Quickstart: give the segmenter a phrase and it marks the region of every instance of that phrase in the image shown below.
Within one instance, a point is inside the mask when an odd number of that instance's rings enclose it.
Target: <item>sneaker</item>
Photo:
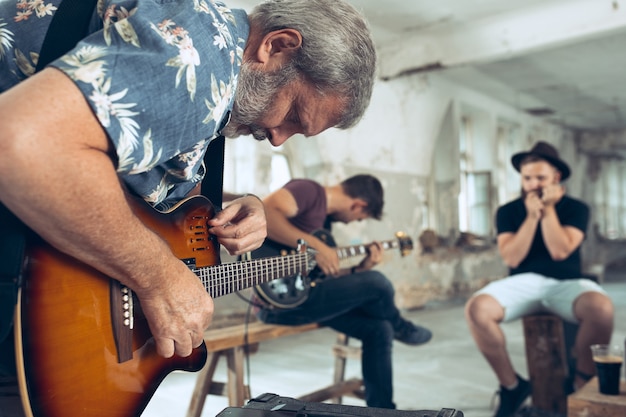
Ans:
[[[520,407],[531,393],[531,383],[517,375],[518,385],[515,389],[509,390],[501,386],[500,388],[499,395],[500,399],[498,408],[494,417],[513,417]]]
[[[426,328],[416,325],[407,320],[403,320],[399,326],[395,330],[394,339],[406,344],[411,345],[418,345],[423,344],[429,341],[432,337],[431,331]]]

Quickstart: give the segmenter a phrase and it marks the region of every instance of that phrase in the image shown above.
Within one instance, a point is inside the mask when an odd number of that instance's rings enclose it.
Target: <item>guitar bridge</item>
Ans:
[[[128,327],[132,330],[134,327],[134,316],[133,303],[132,290],[125,286],[121,287],[122,297],[123,305],[122,303],[123,313],[123,318],[124,316],[123,324]]]
[[[132,290],[115,280],[111,280],[110,291],[110,297],[111,319],[113,334],[117,349],[118,357],[118,362],[121,363],[132,359],[133,354],[132,347],[132,334],[134,326],[134,307]]]

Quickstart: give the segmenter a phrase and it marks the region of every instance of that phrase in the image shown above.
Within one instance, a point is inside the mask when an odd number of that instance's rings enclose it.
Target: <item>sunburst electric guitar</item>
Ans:
[[[155,344],[140,305],[129,289],[92,268],[54,249],[38,239],[28,245],[24,281],[18,299],[15,316],[16,352],[20,390],[26,415],[31,417],[135,417],[140,415],[165,376],[174,370],[197,371],[204,365],[207,355],[205,344],[195,349],[189,357],[162,358],[156,352]],[[218,297],[274,279],[307,272],[314,267],[313,255],[303,247],[297,254],[224,264],[220,264],[218,242],[208,231],[207,223],[215,214],[212,204],[204,197],[196,196],[185,200],[168,212],[159,213],[143,203],[133,202],[133,210],[145,225],[167,241],[173,253],[195,272],[211,296]]]

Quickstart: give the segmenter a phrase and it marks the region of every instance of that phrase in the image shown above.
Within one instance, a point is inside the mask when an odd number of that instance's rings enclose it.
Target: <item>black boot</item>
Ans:
[[[509,390],[502,386],[500,387],[499,396],[499,406],[494,417],[512,417],[524,402],[531,392],[531,387],[530,382],[517,375],[518,383],[517,387],[511,390]]]

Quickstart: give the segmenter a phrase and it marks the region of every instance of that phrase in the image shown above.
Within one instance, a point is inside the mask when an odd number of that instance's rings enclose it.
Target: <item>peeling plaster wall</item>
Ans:
[[[378,83],[375,87],[370,107],[361,122],[353,128],[347,131],[332,129],[318,136],[315,140],[322,162],[330,166],[348,166],[352,165],[390,172],[426,176],[431,172],[432,156],[435,143],[432,139],[439,131],[445,108],[449,103],[449,97],[439,93],[429,85],[428,79],[421,77],[407,77],[406,82],[398,82]],[[298,149],[303,144],[293,141],[288,146],[292,149]],[[303,161],[304,166],[312,166],[309,162]],[[303,154],[294,150],[293,154]]]
[[[497,251],[493,248],[485,251],[474,253],[464,252],[459,249],[443,249],[432,254],[423,254],[418,251],[414,254],[410,264],[405,264],[399,279],[393,280],[396,287],[398,305],[404,308],[415,308],[423,306],[426,302],[434,300],[443,300],[460,297],[464,298],[485,285],[490,281],[506,275],[506,269],[497,255]],[[392,265],[386,265],[390,270]]]

